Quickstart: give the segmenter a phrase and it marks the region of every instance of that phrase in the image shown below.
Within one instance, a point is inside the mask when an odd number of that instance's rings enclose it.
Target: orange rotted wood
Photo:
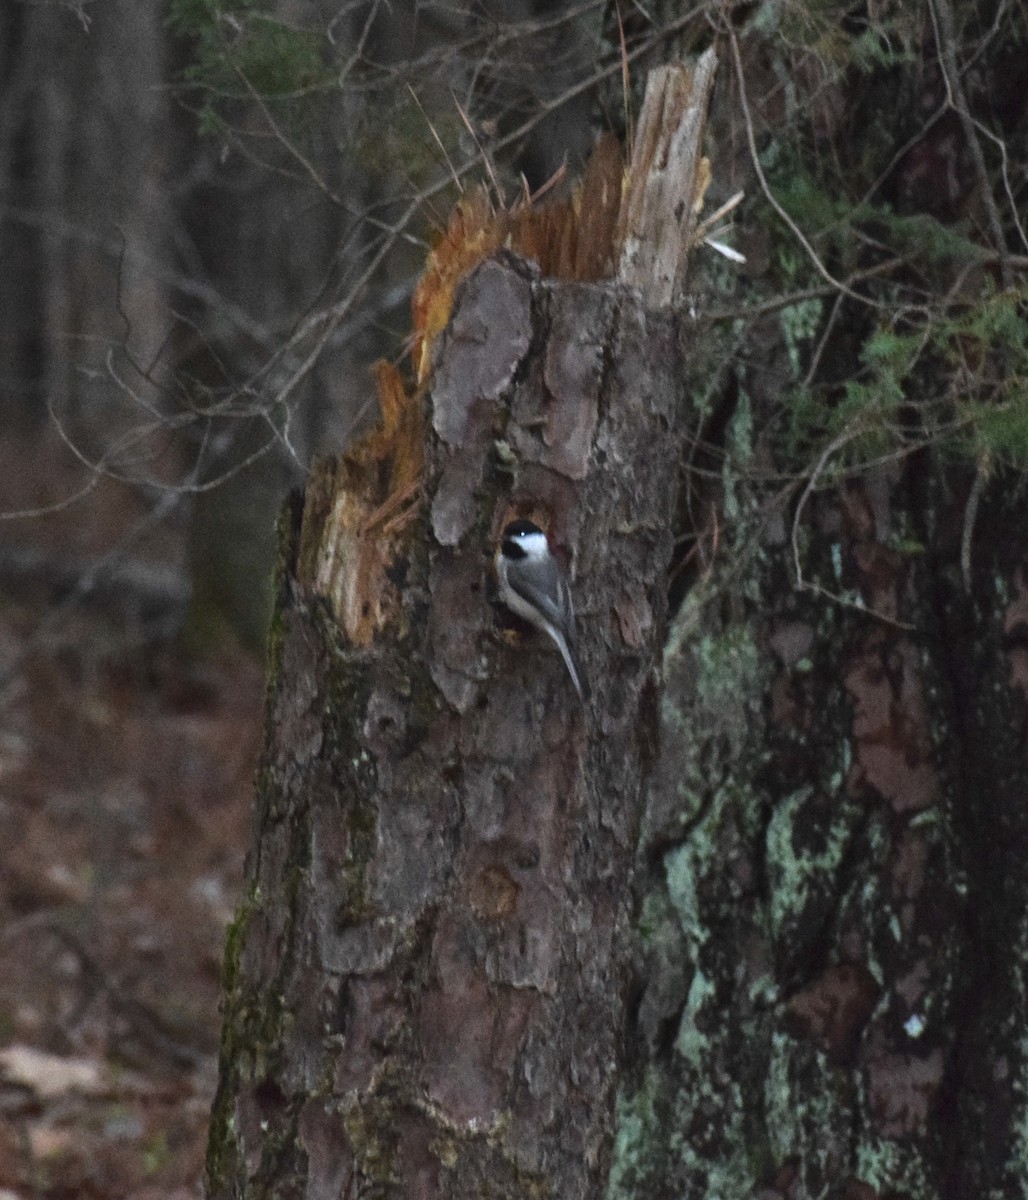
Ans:
[[[382,423],[336,462],[322,461],[315,466],[307,492],[301,535],[298,576],[300,583],[328,600],[351,645],[366,646],[399,612],[399,592],[388,576],[389,568],[403,551],[403,532],[419,501],[424,443],[421,428],[421,396],[408,394],[398,369],[381,361],[375,367]]]
[[[305,504],[298,569],[299,582],[327,598],[351,645],[366,646],[400,613],[400,597],[389,570],[406,552],[403,530],[420,502],[423,445],[422,397],[432,370],[434,346],[451,319],[458,287],[480,263],[503,247],[537,264],[542,278],[588,281],[617,277],[634,287],[655,307],[667,304],[680,280],[710,168],[699,152],[699,137],[716,61],[709,51],[693,73],[682,67],[662,69],[651,80],[631,168],[626,175],[620,146],[612,135],[600,139],[577,189],[542,206],[527,197],[507,209],[495,207],[484,187],[464,195],[429,257],[412,299],[413,389],[407,390],[398,370],[383,363],[377,366],[377,388],[383,423],[337,462],[322,462],[312,471]],[[594,412],[582,428],[548,428],[545,438],[554,467],[573,480],[584,478]],[[547,361],[547,383],[557,394],[589,364]]]

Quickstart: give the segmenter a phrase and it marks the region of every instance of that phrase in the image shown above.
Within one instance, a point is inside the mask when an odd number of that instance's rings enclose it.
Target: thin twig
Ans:
[[[840,312],[844,296],[837,294],[835,298],[827,321],[812,355],[807,370],[802,386],[805,390],[810,387],[818,369],[825,349]]]
[[[503,205],[504,197],[492,161],[482,145],[470,119],[464,108],[457,99],[456,94],[451,90],[451,98],[464,125],[475,144],[484,166],[492,184],[497,203]],[[455,182],[463,195],[464,188],[461,182],[458,178]],[[447,163],[450,161],[447,155]]]
[[[1005,192],[1010,208],[1010,214],[1023,245],[1028,249],[1028,234],[1021,220],[1009,176],[1009,160],[1005,141],[986,127],[979,121],[972,117],[972,123],[983,135],[996,144],[1001,157],[1001,175]],[[1002,256],[1002,260],[1011,268],[1016,264],[1013,256],[1008,256],[1005,247],[995,253]],[[1019,257],[1016,261],[1023,264],[1023,257]]]
[[[748,100],[738,40],[733,26],[729,23],[727,27],[739,91],[739,96],[752,164],[762,191],[768,202],[806,251],[815,269],[826,281],[834,291],[840,292],[861,303],[877,309],[885,307],[881,302],[855,292],[842,281],[835,278],[829,271],[807,237],[779,202],[771,189],[760,163],[753,122]]]
[[[858,421],[842,431],[825,447],[808,479],[795,509],[791,533],[791,544],[797,590],[812,592],[903,630],[913,630],[915,626],[832,591],[813,581],[806,580],[803,575],[799,546],[799,527],[803,511],[829,460],[837,451],[864,431],[863,423]]]
[[[970,594],[972,585],[971,560],[973,534],[980,502],[988,476],[988,471],[985,463],[979,463],[969,496],[965,507],[961,541],[960,559],[961,573],[965,591]]]
[[[308,177],[321,192],[337,207],[345,207],[341,199],[322,178],[317,170],[292,139],[288,138],[280,128],[263,97],[243,71],[237,67],[237,73],[242,80],[250,96],[256,103],[276,140],[281,144],[289,155],[301,166]]]
[[[812,287],[772,298],[757,304],[731,309],[715,309],[704,313],[704,320],[717,321],[734,320],[739,318],[750,319],[770,314],[810,299],[827,297],[838,294],[838,289],[834,285],[828,286]],[[897,257],[853,273],[848,278],[848,285],[888,273],[897,268],[906,265],[906,260]],[[851,294],[848,288],[843,288],[845,294]]]
[[[809,476],[796,506],[793,518],[791,534],[791,544],[796,585],[802,591],[806,586],[803,574],[799,548],[799,529],[803,511],[821,476],[829,460],[836,452],[863,432],[863,425],[855,423],[848,426],[827,444]]]
[[[804,590],[814,593],[832,601],[844,607],[850,608],[864,615],[880,621],[890,626],[903,631],[912,632],[916,630],[917,626],[910,622],[903,621],[880,610],[867,606],[861,601],[854,600],[844,595],[834,592],[815,582],[807,581],[804,585]]]
[[[954,22],[949,0],[931,0],[930,7],[949,105],[957,112],[979,181],[982,201],[999,260],[1000,277],[1005,290],[1012,286],[1011,272],[1006,260],[1006,241],[991,185],[980,141],[977,135],[976,123],[970,111],[956,59]]]

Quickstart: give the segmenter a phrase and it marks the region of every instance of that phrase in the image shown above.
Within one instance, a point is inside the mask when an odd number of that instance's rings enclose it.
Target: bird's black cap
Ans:
[[[503,537],[504,539],[535,534],[539,534],[543,532],[538,525],[526,519],[519,519],[507,524],[503,531]]]

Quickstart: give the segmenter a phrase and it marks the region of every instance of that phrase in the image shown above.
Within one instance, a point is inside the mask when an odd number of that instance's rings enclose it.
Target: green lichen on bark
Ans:
[[[640,972],[645,984],[631,1032],[635,1065],[619,1101],[619,1131],[610,1198],[669,1195],[734,1197],[760,1186],[825,1198],[851,1183],[926,1200],[944,1194],[934,1105],[944,1083],[961,985],[960,933],[965,891],[952,819],[959,799],[952,770],[953,717],[943,687],[945,636],[935,637],[925,604],[932,591],[926,557],[897,555],[840,527],[835,538],[811,535],[806,546],[808,577],[846,588],[863,603],[870,564],[898,595],[917,598],[918,639],[823,593],[803,595],[791,586],[786,538],[767,520],[740,533],[722,546],[717,567],[686,600],[673,628],[665,664],[664,743],[646,818],[641,855],[643,890],[638,927]],[[836,499],[819,503],[821,525],[837,523]]]
[[[663,737],[695,749],[695,754],[675,755],[673,772],[659,770],[659,803],[650,805],[643,849],[686,832],[683,841],[661,852],[640,928],[640,953],[646,963],[647,993],[642,1006],[643,1033],[653,1049],[668,1045],[677,1065],[674,1079],[652,1062],[619,1098],[617,1147],[607,1195],[612,1198],[660,1194],[670,1181],[687,1177],[710,1196],[741,1196],[767,1160],[765,1140],[745,1091],[758,1092],[766,1067],[757,1039],[744,1044],[724,1012],[724,954],[733,952],[740,941],[762,937],[763,911],[745,901],[752,893],[751,881],[733,871],[740,846],[759,834],[765,803],[758,781],[766,759],[760,715],[768,674],[749,626],[722,624],[708,588],[689,597],[672,631],[664,669],[668,675],[663,714]],[[754,998],[763,997],[767,978],[758,968],[747,982]],[[750,1023],[763,1020],[754,1008]]]
[[[1023,1193],[1027,1177],[1025,1115],[1028,913],[1025,739],[1027,682],[1023,477],[996,467],[1025,465],[1025,287],[1001,262],[1022,240],[992,152],[1004,146],[979,123],[988,167],[960,184],[993,189],[1006,232],[969,230],[964,203],[937,188],[941,125],[928,132],[916,105],[944,93],[945,69],[915,33],[910,10],[892,11],[883,45],[849,27],[838,5],[817,10],[763,6],[739,34],[738,84],[763,174],[739,212],[754,260],[708,290],[720,319],[693,328],[698,421],[691,530],[711,556],[678,615],[666,657],[663,743],[640,852],[639,999],[629,1030],[631,1069],[622,1088],[612,1197],[787,1196],[997,1197]],[[965,48],[993,14],[956,4],[952,16]],[[713,107],[714,142],[725,154],[740,130],[728,104]],[[829,112],[805,89],[803,55],[821,63]],[[906,301],[912,267],[930,300],[915,313]],[[967,82],[971,112],[994,112],[979,83]],[[825,269],[851,289],[825,287]]]
[[[806,784],[782,798],[775,808],[767,827],[767,862],[771,900],[769,918],[771,936],[780,944],[794,941],[799,935],[803,917],[814,907],[828,903],[835,889],[838,871],[863,816],[859,806],[847,800],[842,789],[846,761],[849,756],[849,742],[844,740],[839,747],[840,771],[836,776],[835,795],[839,800],[837,817],[827,826],[816,828],[813,836],[801,836],[810,819],[807,810],[816,802],[815,783]]]

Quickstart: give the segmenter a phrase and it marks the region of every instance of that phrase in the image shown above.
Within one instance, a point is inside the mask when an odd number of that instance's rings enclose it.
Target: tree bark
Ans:
[[[1024,499],[997,485],[978,515],[971,591],[964,589],[959,562],[968,472],[927,453],[901,471],[885,468],[807,501],[796,531],[804,572],[820,590],[796,591],[791,521],[795,506],[746,488],[714,569],[692,592],[672,625],[666,661],[662,759],[653,775],[641,842],[644,867],[640,999],[629,1026],[632,1068],[625,1080],[612,1197],[910,1197],[918,1200],[1023,1194],[1024,1053],[1019,1032],[1026,1003],[1025,938],[1025,677],[1021,644],[1026,621],[1024,541],[1004,532],[1025,527]]]
[[[685,372],[677,316],[622,285],[580,282],[626,260],[616,237],[621,158],[604,145],[586,175],[581,221],[575,203],[496,216],[472,197],[458,209],[415,298],[415,366],[424,389],[409,399],[391,368],[378,370],[383,426],[337,463],[321,463],[284,538],[283,588],[273,637],[272,678],[248,895],[230,939],[222,1073],[207,1156],[211,1196],[596,1197],[609,1176],[628,969],[632,863],[657,721],[656,657],[663,642]],[[580,623],[580,655],[595,698],[580,705],[559,655],[493,602],[492,554],[505,523],[520,516],[538,522],[571,576]],[[647,186],[668,186],[667,154],[685,117],[698,140],[708,90],[681,88],[685,68],[665,71],[646,102],[659,108],[666,88],[687,98],[657,122],[633,165],[642,201],[630,231],[638,247],[663,223],[660,262],[684,263],[693,222],[645,203]],[[505,248],[485,257],[448,300],[466,260],[500,246],[529,246],[543,270]],[[698,153],[675,155],[681,194],[694,196]]]
[[[618,287],[543,281],[525,263],[503,254],[480,265],[462,288],[437,360],[426,410],[425,504],[397,535],[347,525],[347,511],[368,481],[353,462],[323,466],[311,485],[279,614],[249,893],[233,935],[220,1092],[209,1153],[212,1196],[458,1196],[597,1195],[608,1169],[624,1000],[630,869],[655,724],[654,660],[662,638],[676,466],[681,450],[676,421],[682,374],[675,323]],[[506,518],[533,515],[573,562],[583,660],[596,685],[593,704],[579,708],[560,659],[536,636],[504,632],[506,618],[489,600],[492,548]]]

